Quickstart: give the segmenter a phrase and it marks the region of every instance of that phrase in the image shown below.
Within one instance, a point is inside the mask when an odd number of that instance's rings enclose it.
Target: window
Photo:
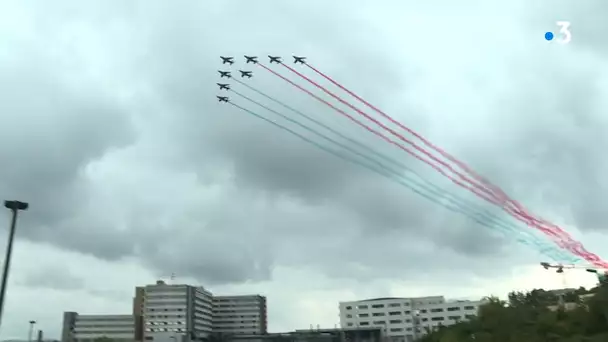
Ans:
[[[406,319],[405,322],[407,323],[411,323],[411,319]]]
[[[393,332],[399,332],[403,331],[403,328],[391,328],[390,331]]]
[[[357,308],[361,310],[364,309],[368,309],[368,305],[359,305]]]
[[[444,319],[444,317],[434,317],[430,319],[433,321],[443,321]]]
[[[399,303],[393,303],[389,304],[389,307],[399,307],[402,305]]]
[[[381,313],[373,313],[372,316],[377,317],[385,316],[385,313],[379,312]]]
[[[421,318],[422,322],[427,322],[428,320],[428,318],[422,318],[422,320]]]
[[[464,309],[467,310],[475,310],[475,307],[473,306],[465,306]]]
[[[369,317],[369,314],[367,313],[363,313],[358,315],[360,316],[358,317]]]
[[[352,306],[346,306],[346,310],[352,310]]]
[[[403,312],[407,315],[411,314],[411,311],[408,310],[408,311]]]
[[[373,324],[378,325],[385,325],[386,323],[386,321],[374,321]]]
[[[461,316],[449,316],[448,319],[453,320],[460,320],[461,318]]]
[[[351,314],[347,314],[346,317],[347,318],[352,318],[352,315]]]
[[[394,316],[401,315],[401,312],[399,311],[395,311],[393,312],[389,312],[390,317],[391,316]]]
[[[446,311],[460,311],[460,307],[450,307],[446,309],[448,310]]]
[[[390,320],[389,323],[392,324],[401,324],[402,322],[402,320]]]
[[[434,308],[436,309],[431,309],[430,312],[435,313],[441,312],[445,311],[441,308]]]
[[[414,330],[410,327],[406,328],[406,331],[410,331]]]
[[[384,308],[384,304],[374,304],[370,307],[375,308]]]
[[[471,319],[475,317],[475,315],[465,315],[466,320],[467,319]]]
[[[352,327],[353,325],[353,323],[347,323],[347,326]]]
[[[422,309],[421,311],[420,309],[420,313],[427,313],[427,310],[426,309]]]
[[[360,322],[359,325],[362,326],[368,326],[369,324],[369,322]]]

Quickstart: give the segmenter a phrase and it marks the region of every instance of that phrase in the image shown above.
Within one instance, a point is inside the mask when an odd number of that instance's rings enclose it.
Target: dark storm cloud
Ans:
[[[433,122],[403,99],[415,81],[401,77],[413,67],[400,64],[377,32],[361,19],[364,15],[339,3],[323,3],[323,13],[310,3],[278,3],[273,6],[231,1],[227,2],[185,3],[142,2],[128,7],[119,1],[92,11],[81,5],[47,7],[46,22],[71,22],[67,12],[78,13],[79,23],[101,33],[110,24],[119,26],[132,43],[132,50],[107,47],[105,60],[126,66],[104,75],[133,90],[132,108],[125,108],[87,81],[79,91],[51,82],[66,72],[49,64],[43,53],[40,61],[23,61],[23,65],[44,65],[39,69],[26,69],[0,85],[13,93],[2,103],[22,117],[8,116],[12,128],[0,128],[0,141],[34,144],[16,157],[6,142],[0,148],[0,160],[12,161],[16,168],[0,170],[10,182],[0,184],[0,190],[36,203],[28,239],[51,241],[61,246],[115,260],[135,253],[143,264],[161,274],[175,272],[214,283],[269,279],[274,265],[307,266],[338,276],[380,277],[393,276],[396,270],[435,270],[443,272],[464,268],[479,273],[514,261],[509,242],[375,174],[331,156],[236,109],[216,102],[219,61],[218,55],[236,55],[238,63],[232,69],[251,67],[255,74],[251,84],[378,147],[380,141],[262,70],[241,64],[240,54],[307,55],[322,69],[386,110],[402,109],[418,128]],[[555,107],[573,114],[592,109],[578,106],[582,96],[547,98],[554,106],[535,108],[523,75],[536,75],[536,70],[513,70],[514,87],[523,87],[499,104],[520,115],[499,123],[487,138],[492,144],[459,145],[473,165],[479,166],[498,182],[526,197],[518,188],[545,166],[540,160],[553,158],[566,134],[551,133]],[[131,183],[114,190],[108,204],[94,195],[101,191],[81,177],[84,166],[132,142],[126,158],[113,176],[120,178],[133,171],[157,173],[141,189]],[[598,124],[592,117],[578,133],[580,144],[563,153],[577,166],[593,165],[583,148],[594,135],[586,132]],[[161,186],[185,174],[195,174],[199,183],[175,193]],[[512,149],[527,150],[535,143],[545,156],[538,157],[538,165],[530,166]],[[212,191],[200,186],[217,187],[220,194],[211,202],[182,201],[194,192]],[[552,170],[545,187],[570,182],[578,177]],[[142,134],[133,142],[127,113],[141,121]],[[564,190],[564,194],[596,195],[580,183]],[[492,139],[508,126],[513,128],[507,142]],[[588,77],[584,75],[568,84],[580,86]],[[552,75],[538,75],[543,87]],[[167,204],[150,204],[158,196]],[[49,41],[57,39],[49,26]],[[496,149],[502,152],[503,159],[495,159]],[[25,126],[26,118],[38,126]],[[173,205],[184,209],[172,214]],[[394,148],[384,146],[384,151],[397,152]],[[598,207],[586,209],[599,215]],[[32,134],[16,136],[24,130]]]

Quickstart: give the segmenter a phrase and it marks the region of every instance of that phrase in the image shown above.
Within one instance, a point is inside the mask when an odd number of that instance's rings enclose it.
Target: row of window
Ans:
[[[373,304],[375,305],[371,305],[372,309],[379,309],[384,308],[384,304]],[[460,311],[460,307],[458,306],[453,306],[446,309],[448,311]],[[367,310],[369,307],[366,305],[360,305],[356,307],[359,310]],[[464,307],[464,310],[475,310],[475,306],[469,305],[468,305]],[[430,309],[431,312],[443,312],[443,308],[436,308],[434,309]],[[387,306],[390,307],[395,307],[400,306],[400,303],[392,303]],[[347,305],[346,310],[352,310],[353,308],[352,306],[348,306]],[[423,309],[419,311],[426,314],[427,309]],[[407,314],[410,311],[406,311]],[[398,312],[400,311],[396,311],[394,312]],[[410,303],[405,303],[408,304]],[[393,304],[398,304],[396,305]]]
[[[430,310],[424,309],[420,310],[420,314],[433,313],[437,313],[444,312],[444,308],[435,308]],[[410,315],[411,311],[408,310],[403,312],[399,311],[392,311],[387,314],[390,316],[399,316],[403,313],[406,315]],[[382,312],[371,313],[373,317],[379,317],[386,316],[386,313]],[[450,307],[445,311],[452,312],[459,311],[462,309],[459,307]],[[464,306],[464,310],[468,311],[472,311],[476,309],[474,306]],[[362,313],[357,315],[359,317],[369,317],[369,313]],[[353,318],[352,314],[347,314],[346,317],[349,318]]]
[[[462,316],[449,316],[447,317],[432,317],[429,321],[440,322],[446,320],[450,320],[457,321],[462,320]],[[404,320],[389,320],[389,324],[394,324],[411,323],[413,320],[408,319]],[[382,320],[376,321],[371,322],[373,325],[386,325],[387,321]],[[370,322],[362,321],[357,324],[360,326],[369,326]],[[467,319],[471,319],[476,316],[468,314],[464,316]],[[423,322],[428,322],[429,318],[421,318],[420,321]],[[346,325],[350,327],[354,326],[354,323],[350,322]]]

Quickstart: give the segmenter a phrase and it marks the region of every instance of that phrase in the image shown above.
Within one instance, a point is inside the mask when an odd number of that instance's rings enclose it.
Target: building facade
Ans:
[[[258,295],[245,295],[241,296],[213,296],[213,333],[225,335],[262,335],[267,333],[267,310],[266,297]]]
[[[136,290],[136,297],[133,304],[140,303],[143,327],[143,341],[172,342],[183,340],[183,336],[188,336],[187,340],[208,338],[212,331],[212,294],[204,288],[181,284],[168,284],[160,280],[156,284],[144,286],[142,290]],[[144,298],[137,298],[138,293]]]
[[[381,298],[339,303],[340,321],[342,328],[377,327],[384,329],[385,336],[393,342],[407,342],[412,341],[425,334],[427,330],[436,328],[441,325],[446,326],[469,319],[477,314],[479,305],[484,302],[478,301],[455,301],[447,302],[443,296],[430,296],[432,297],[409,298]]]
[[[82,315],[75,312],[64,312],[62,332],[62,342],[92,342],[98,338],[108,338],[118,342],[133,342],[135,339],[135,329],[136,323],[133,315]]]
[[[161,280],[154,284],[135,288],[132,313],[128,315],[81,315],[75,312],[64,312],[62,342],[93,342],[95,338],[106,337],[118,342],[144,341],[165,342],[175,342],[201,340],[208,340],[214,332],[219,335],[229,335],[258,336],[267,334],[267,312],[266,297],[258,295],[230,296],[213,296],[211,292],[204,288],[182,284],[167,284]]]

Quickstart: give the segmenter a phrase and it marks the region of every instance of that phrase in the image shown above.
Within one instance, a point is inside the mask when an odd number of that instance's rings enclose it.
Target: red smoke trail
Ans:
[[[574,254],[582,257],[600,267],[604,267],[608,268],[608,263],[604,262],[596,255],[585,250],[581,243],[572,239],[567,232],[561,237],[555,231],[538,224],[536,219],[522,217],[523,214],[510,208],[505,208],[497,199],[489,198],[470,187],[449,176],[440,168],[406,148],[357,120],[353,117],[290,80],[258,62],[258,65],[316,99],[322,102],[362,127],[386,141],[397,146],[417,159],[424,162],[449,179],[456,184],[467,189],[483,199],[500,207],[515,218],[541,231],[547,235],[559,240],[554,240],[555,243],[562,248],[568,250]],[[398,137],[399,135],[374,119],[370,118],[380,126],[386,129]],[[293,71],[298,74],[321,89],[326,89],[294,70]],[[355,107],[343,100],[341,102],[358,111]],[[339,97],[333,95],[333,97],[339,99]],[[290,69],[287,65],[281,64]],[[370,117],[363,113],[363,116]],[[330,91],[325,91],[331,95]],[[462,177],[465,176],[458,174]]]
[[[439,159],[429,152],[421,148],[417,145],[382,123],[341,98],[309,78],[287,65],[280,63],[283,66],[323,91],[332,97],[365,117],[404,142],[410,145],[417,150],[441,165],[455,174],[461,179],[489,195],[497,200],[498,199],[491,191],[457,171],[450,165]],[[262,67],[266,68],[265,66],[261,65]]]
[[[307,63],[303,63],[309,68],[315,72],[364,104],[371,109],[417,138],[426,145],[440,154],[447,159],[455,164],[478,181],[497,194],[502,201],[512,204],[515,208],[528,218],[540,224],[544,224],[550,226],[554,229],[562,234],[568,234],[566,231],[555,225],[542,219],[535,218],[517,201],[511,198],[499,187],[493,184],[482,176],[478,174],[465,163],[457,159],[410,128],[406,126],[356,94],[329,76]],[[289,70],[291,68],[285,65]]]
[[[377,131],[361,122],[349,114],[336,107],[330,103],[297,84],[280,74],[260,63],[256,64],[278,77],[282,79],[321,102],[325,104],[336,111],[345,116],[358,125],[364,128],[370,132],[378,136],[382,139],[398,147],[419,160],[427,164],[441,174],[449,179],[456,184],[467,189],[490,203],[500,206],[500,203],[494,198],[490,198],[447,174],[440,168],[436,165],[413,152],[402,145],[388,138]],[[554,231],[541,227],[537,227],[546,234],[556,236]],[[512,215],[515,213],[507,211]],[[524,223],[529,224],[531,223],[523,221]]]
[[[496,200],[488,197],[484,194],[479,192],[475,189],[461,182],[448,174],[436,165],[417,154],[411,150],[385,136],[376,130],[368,126],[355,118],[351,115],[336,107],[327,101],[319,97],[306,89],[280,74],[260,63],[256,64],[289,83],[295,87],[328,106],[363,128],[387,142],[394,145],[419,160],[429,165],[437,171],[458,185],[467,189],[490,202],[494,204]]]

